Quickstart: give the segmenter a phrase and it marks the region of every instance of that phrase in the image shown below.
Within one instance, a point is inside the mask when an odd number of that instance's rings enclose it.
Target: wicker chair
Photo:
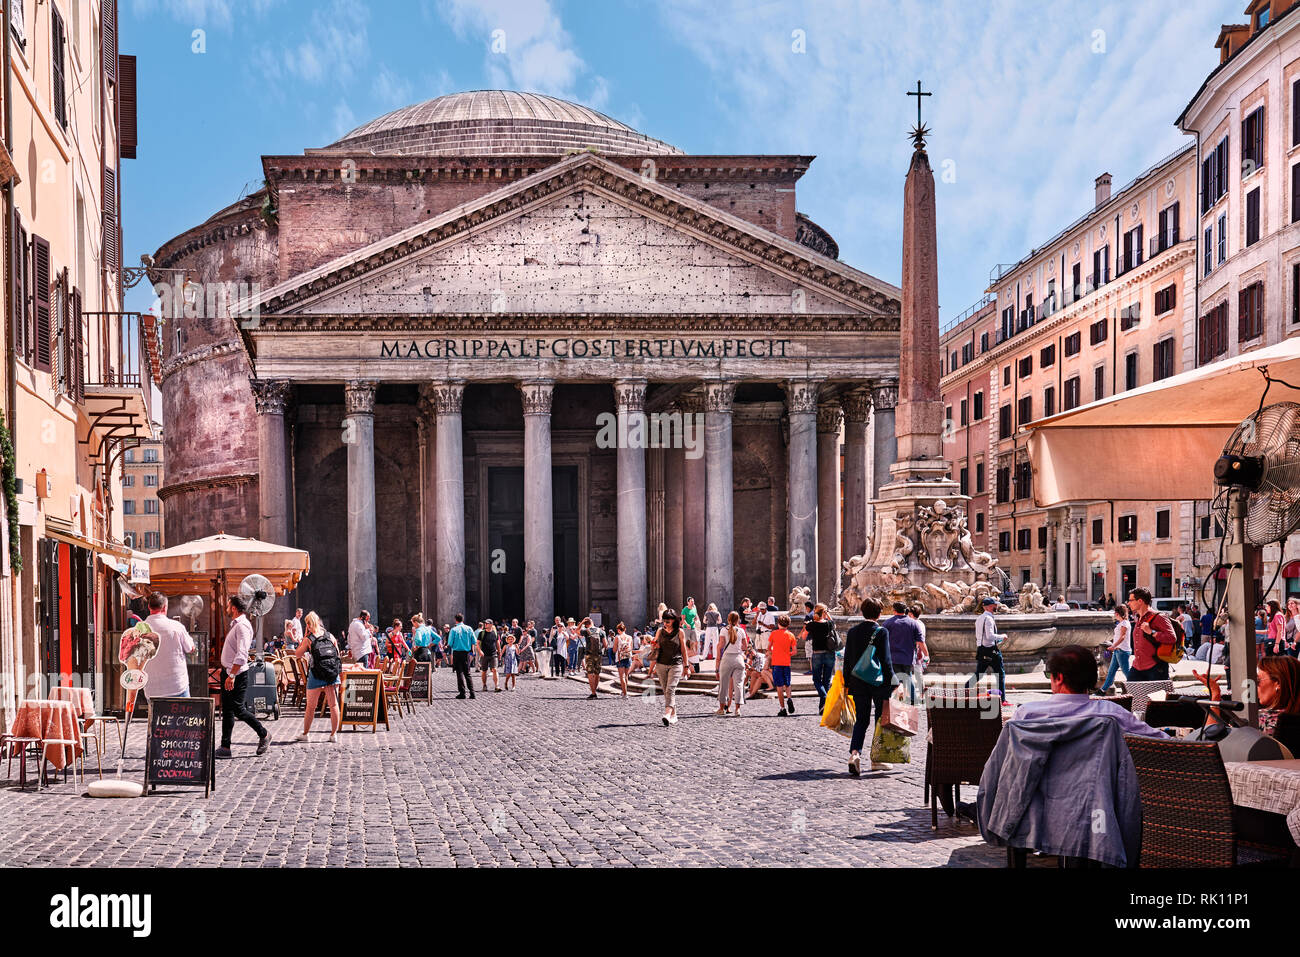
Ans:
[[[1001,715],[986,716],[987,704],[982,709],[981,704],[991,700],[1000,704],[999,700],[964,694],[942,695],[927,694],[926,699],[927,724],[929,731],[924,786],[931,807],[933,828],[938,829],[938,795],[941,788],[953,787],[953,809],[960,800],[960,785],[965,784],[978,785],[985,764],[995,748],[1002,729]]]
[[[1125,681],[1125,690],[1132,698],[1131,710],[1134,715],[1141,719],[1145,712],[1151,694],[1158,691],[1163,691],[1171,695],[1175,689],[1171,680],[1161,680],[1159,681]]]
[[[1246,846],[1239,838],[1230,784],[1217,744],[1125,736],[1137,773],[1142,810],[1142,839],[1139,866],[1151,868],[1226,867],[1263,863],[1285,864],[1289,856],[1280,849]]]

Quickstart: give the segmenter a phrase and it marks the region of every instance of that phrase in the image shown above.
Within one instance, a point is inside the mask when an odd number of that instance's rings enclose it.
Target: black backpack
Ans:
[[[338,679],[341,672],[341,660],[335,643],[329,635],[322,635],[312,639],[310,651],[312,658],[311,675],[319,681],[331,683]]]

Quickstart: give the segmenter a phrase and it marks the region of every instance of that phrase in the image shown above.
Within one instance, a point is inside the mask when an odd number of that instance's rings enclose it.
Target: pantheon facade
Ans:
[[[480,91],[440,97],[375,119],[325,148],[262,158],[267,186],[165,244],[153,258],[153,281],[248,290],[233,309],[196,308],[167,320],[164,377],[166,538],[170,544],[221,531],[304,547],[312,565],[294,600],[338,629],[361,607],[381,621],[422,611],[438,620],[579,615],[595,610],[610,619],[642,624],[659,601],[732,604],[806,586],[822,600],[835,597],[842,558],[865,551],[870,498],[894,461],[893,418],[899,363],[900,289],[840,262],[833,237],[797,210],[796,189],[813,156],[691,155],[580,105],[531,93]]]

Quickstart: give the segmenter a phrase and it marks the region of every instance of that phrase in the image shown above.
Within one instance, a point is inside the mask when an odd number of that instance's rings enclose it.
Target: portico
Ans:
[[[287,431],[287,441],[260,443],[260,493],[268,503],[295,502],[294,539],[314,556],[301,601],[342,622],[362,607],[383,618],[422,610],[446,624],[454,616],[535,619],[599,612],[607,620],[644,625],[658,602],[716,602],[721,610],[806,585],[819,600],[835,596],[842,559],[866,550],[868,475],[887,476],[893,461],[892,396],[898,394],[898,289],[594,154],[574,155],[496,192],[312,269],[265,292],[240,324],[255,390],[285,399],[258,405],[266,436]],[[890,412],[869,433],[874,407]],[[849,525],[840,535],[840,488]],[[847,455],[843,483],[838,451],[843,440]]]

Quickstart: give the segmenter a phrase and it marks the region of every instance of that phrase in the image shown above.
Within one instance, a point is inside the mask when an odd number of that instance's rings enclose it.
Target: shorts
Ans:
[[[773,665],[771,670],[774,685],[779,688],[784,687],[790,687],[791,683],[791,666]]]
[[[309,671],[307,677],[307,690],[313,690],[325,687],[332,687],[340,684],[340,680],[336,679],[331,682],[321,680],[317,678]]]
[[[481,670],[491,670],[497,668],[497,659],[495,655],[490,656],[481,654],[479,666]]]
[[[753,656],[752,669],[756,671],[763,671],[767,666],[767,660],[765,654],[757,653]]]
[[[604,659],[602,655],[589,655],[585,657],[585,661],[586,673],[589,675],[600,674],[602,669]]]
[[[627,658],[619,659],[617,663],[617,668],[621,670],[629,670],[632,665],[632,658]]]

